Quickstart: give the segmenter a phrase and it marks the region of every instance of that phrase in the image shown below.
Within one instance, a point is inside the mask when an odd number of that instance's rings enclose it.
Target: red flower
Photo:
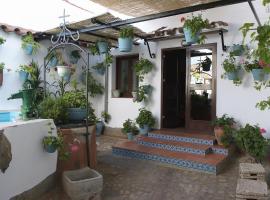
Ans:
[[[186,21],[185,20],[185,17],[181,17],[180,20],[182,22]]]
[[[79,146],[75,144],[74,143],[71,147],[71,151],[73,152],[77,152],[79,150]]]
[[[266,129],[262,128],[260,128],[260,133],[262,134],[266,133]]]

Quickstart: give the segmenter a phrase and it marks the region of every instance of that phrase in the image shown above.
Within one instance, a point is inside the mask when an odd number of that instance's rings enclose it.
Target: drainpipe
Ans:
[[[109,71],[108,67],[106,67],[105,76],[105,88],[104,86],[105,91],[104,104],[104,111],[108,113],[108,79]]]

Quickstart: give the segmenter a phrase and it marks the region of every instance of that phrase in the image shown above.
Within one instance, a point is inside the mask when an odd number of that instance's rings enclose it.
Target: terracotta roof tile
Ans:
[[[34,34],[36,31],[30,29],[26,29],[18,26],[15,26],[4,23],[0,23],[0,28],[5,32],[14,32],[19,35],[25,35],[29,33],[30,33]]]

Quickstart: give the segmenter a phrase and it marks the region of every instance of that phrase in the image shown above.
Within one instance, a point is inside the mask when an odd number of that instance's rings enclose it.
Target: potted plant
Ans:
[[[30,70],[31,70],[31,66],[27,65],[20,65],[18,70],[16,71],[19,72],[19,77],[22,82],[24,82],[28,79]]]
[[[225,114],[222,117],[218,118],[215,119],[212,123],[214,126],[214,131],[216,139],[219,145],[223,145],[222,140],[223,135],[224,137],[225,131],[229,131],[233,126],[235,122],[233,118],[229,117]]]
[[[98,48],[99,53],[102,54],[108,53],[109,49],[109,45],[108,41],[104,40],[98,40],[96,43],[96,44]]]
[[[206,57],[200,64],[200,67],[202,67],[202,70],[207,72],[210,71],[210,70],[212,63],[211,59],[207,56]]]
[[[225,73],[224,75],[230,80],[232,80],[236,83],[237,82],[241,82],[240,79],[240,75],[239,75],[241,67],[240,65],[236,65],[236,62],[234,57],[229,56],[229,57],[224,60],[223,65],[223,66]]]
[[[141,108],[140,110],[139,108],[139,114],[137,118],[136,117],[136,122],[139,126],[140,130],[140,134],[143,135],[147,135],[147,134],[151,128],[155,125],[155,119],[152,114],[151,111],[146,110],[145,108]]]
[[[0,37],[0,45],[4,44],[6,41],[4,38]]]
[[[233,56],[242,56],[244,54],[245,50],[247,47],[246,47],[242,44],[232,44],[234,45],[230,47],[230,55]]]
[[[137,129],[136,125],[131,119],[127,119],[123,124],[123,128],[121,129],[124,134],[127,134],[128,140],[131,140],[129,141],[133,140],[134,133],[135,135],[137,131]]]
[[[0,86],[2,86],[3,80],[3,72],[5,65],[2,61],[2,63],[0,63]]]
[[[133,27],[125,27],[120,30],[120,35],[118,39],[119,48],[120,52],[130,52],[132,50],[132,46],[134,34],[133,31]]]
[[[22,37],[22,42],[21,46],[23,50],[24,50],[27,55],[37,54],[36,53],[39,48],[40,48],[40,44],[34,40],[34,38],[32,34],[30,34],[32,33],[28,34]]]
[[[106,70],[106,64],[105,66],[103,62],[99,62],[101,63],[98,63],[91,68],[95,69],[96,72],[100,75],[104,75]]]
[[[199,42],[197,43],[202,44],[204,41],[206,37],[205,35],[200,35],[202,29],[206,28],[209,26],[209,22],[206,18],[206,20],[202,19],[202,15],[200,15],[196,16],[192,15],[191,19],[180,18],[182,23],[184,22],[183,29],[185,37],[186,43],[189,44],[193,44]]]
[[[70,63],[75,64],[78,62],[81,57],[80,51],[78,50],[73,50],[72,52],[71,50],[70,57]]]
[[[265,75],[264,68],[261,66],[260,65],[258,61],[256,60],[255,60],[251,62],[247,61],[244,63],[244,67],[247,72],[251,72],[253,76],[254,81],[263,81],[265,79]]]
[[[138,90],[136,92],[132,92],[132,95],[134,95],[133,97],[133,101],[135,102],[139,102],[146,101],[148,97],[148,96],[152,91],[153,87],[149,84],[147,85],[145,85],[139,86]]]
[[[104,129],[105,125],[103,121],[99,118],[96,118],[96,123],[95,121],[96,127],[96,136],[101,136],[99,135],[103,134]]]
[[[51,122],[49,122],[48,125],[49,129],[48,131],[48,135],[43,138],[42,143],[45,151],[49,153],[53,153],[57,150],[59,154],[59,158],[60,160],[64,160],[68,159],[70,154],[64,150],[64,141],[61,131],[60,133],[60,129],[57,133],[57,136],[53,136],[52,133],[54,129]]]
[[[56,67],[58,63],[58,61],[59,53],[55,51],[52,51],[46,58],[47,62],[48,60],[48,65],[51,67]]]
[[[64,61],[61,58],[58,62],[58,65],[56,66],[57,72],[59,76],[60,77],[66,79],[64,80],[69,80],[70,77],[72,72],[72,66],[68,64]]]
[[[152,62],[147,59],[143,58],[141,58],[135,65],[135,72],[136,74],[139,79],[139,81],[143,81],[144,77],[144,75],[145,75],[152,71],[154,67]]]
[[[120,96],[120,91],[117,89],[113,90],[112,91],[112,97],[117,98]]]
[[[249,124],[248,124],[244,127],[239,129],[236,134],[236,143],[239,148],[246,153],[254,157],[257,161],[261,161],[264,157],[265,158],[267,152],[267,148],[269,144],[269,141],[262,136],[262,134],[261,129],[257,126],[253,126]]]
[[[84,120],[87,116],[87,108],[86,110],[87,105],[86,96],[84,90],[79,90],[78,89],[74,90],[65,92],[63,96],[63,100],[66,102],[68,117],[70,121],[75,121],[75,122]]]
[[[111,116],[108,112],[104,111],[101,113],[101,117],[103,118],[103,121],[107,123],[111,120]]]

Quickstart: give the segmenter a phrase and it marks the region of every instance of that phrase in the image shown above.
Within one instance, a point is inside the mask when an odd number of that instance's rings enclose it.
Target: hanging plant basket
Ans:
[[[52,144],[48,144],[44,142],[46,139],[50,139],[52,141],[56,141],[58,139],[54,136],[46,136],[45,138],[44,136],[43,142],[44,150],[49,153],[53,153],[57,150],[57,146],[53,143],[55,142],[52,142]]]
[[[132,49],[132,45],[133,41],[132,38],[118,38],[119,51],[122,52],[130,52]]]
[[[24,82],[28,79],[29,73],[24,71],[19,71],[19,77],[21,82]]]
[[[68,77],[71,75],[71,68],[68,66],[57,66],[56,69],[57,67],[57,72],[58,74],[61,78]]]
[[[240,71],[238,69],[237,71],[231,72],[226,72],[228,80],[235,80],[239,79],[239,75]]]
[[[0,69],[0,86],[2,86],[3,80],[3,69]]]
[[[264,69],[252,69],[251,73],[252,73],[254,81],[263,81],[265,78],[265,74],[263,70]]]
[[[194,35],[192,35],[192,33],[190,29],[185,27],[184,29],[183,27],[184,37],[185,35],[185,40],[187,44],[194,44],[198,42],[199,40],[199,38],[200,32],[198,32]]]
[[[99,52],[99,53],[103,54],[108,53],[109,47],[108,42],[106,41],[98,41],[97,44]]]
[[[58,63],[58,59],[55,57],[53,57],[49,62],[49,64],[48,62],[49,67],[56,67]]]

